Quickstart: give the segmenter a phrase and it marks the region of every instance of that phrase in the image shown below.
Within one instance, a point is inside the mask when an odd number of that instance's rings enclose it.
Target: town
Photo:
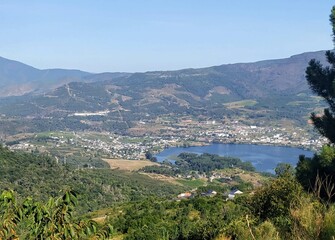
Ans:
[[[159,118],[153,121],[139,121],[134,127],[129,129],[129,135],[121,135],[116,133],[106,132],[91,132],[87,131],[79,132],[55,132],[36,134],[31,135],[22,139],[15,139],[9,147],[12,149],[18,149],[28,151],[32,151],[37,149],[42,152],[47,151],[48,146],[54,149],[66,147],[83,149],[87,152],[93,151],[98,152],[109,158],[135,160],[144,159],[146,152],[158,153],[166,148],[173,147],[183,147],[207,145],[213,143],[234,143],[271,145],[296,147],[316,151],[327,141],[318,135],[313,129],[309,130],[297,127],[283,126],[250,125],[238,120],[226,120],[223,122],[212,120],[201,121],[184,118],[177,121],[173,121],[162,118]]]

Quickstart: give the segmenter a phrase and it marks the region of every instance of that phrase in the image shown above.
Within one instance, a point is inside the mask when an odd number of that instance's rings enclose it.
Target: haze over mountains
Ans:
[[[60,69],[40,70],[18,62],[0,58],[0,95],[3,97],[16,95],[18,97],[3,98],[0,102],[0,113],[10,116],[28,117],[29,119],[40,118],[57,118],[78,117],[78,113],[89,112],[93,115],[98,112],[104,112],[105,120],[123,122],[138,121],[142,119],[151,118],[164,114],[185,114],[218,118],[225,116],[247,114],[248,118],[266,117],[271,118],[289,118],[300,121],[309,113],[320,106],[320,100],[311,95],[305,77],[305,70],[310,59],[315,58],[325,63],[325,51],[320,51],[300,54],[285,59],[269,60],[252,63],[244,63],[230,64],[198,69],[186,69],[174,71],[157,71],[141,73],[108,73],[94,74],[76,70],[66,70]]]
[[[324,51],[319,51],[295,55],[289,58],[276,60],[268,60],[252,63],[245,63],[229,64],[212,67],[197,69],[188,69],[173,71],[163,71],[140,73],[131,74],[113,73],[94,74],[79,70],[55,69],[51,69],[41,70],[19,62],[0,57],[0,96],[16,96],[38,91],[39,92],[47,92],[70,82],[88,82],[105,80],[105,81],[124,76],[129,77],[121,82],[126,81],[130,84],[138,81],[142,84],[143,79],[146,83],[149,79],[162,83],[166,82],[178,84],[178,81],[183,81],[190,78],[195,79],[194,81],[202,81],[211,85],[210,81],[212,76],[220,78],[220,82],[227,87],[233,83],[241,87],[247,87],[255,93],[262,95],[264,91],[274,88],[280,91],[297,87],[294,91],[306,90],[306,86],[304,76],[304,71],[309,60],[313,58],[324,61]],[[262,89],[257,88],[262,87]]]
[[[70,81],[79,81],[85,76],[90,75],[89,73],[77,70],[51,69],[44,70],[40,70],[25,64],[16,61],[10,60],[0,57],[0,96],[7,96],[20,95],[38,90],[42,91],[49,90],[53,88],[58,87]]]
[[[13,96],[17,96],[22,95],[28,93],[43,93],[52,90],[65,84],[71,82],[79,81],[80,82],[89,82],[89,77],[95,74],[90,73],[79,70],[59,69],[49,69],[41,70],[17,61],[10,60],[2,57],[0,57],[0,97]],[[111,73],[109,77],[119,76],[119,73]]]

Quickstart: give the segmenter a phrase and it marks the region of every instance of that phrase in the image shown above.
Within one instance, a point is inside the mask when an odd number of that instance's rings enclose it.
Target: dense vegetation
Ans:
[[[304,239],[308,240],[323,239],[332,239],[335,234],[335,224],[333,220],[335,216],[335,206],[328,207],[319,202],[317,198],[305,193],[293,175],[286,171],[251,195],[244,195],[234,201],[226,201],[226,196],[219,194],[214,197],[205,197],[199,196],[188,200],[174,201],[163,201],[159,199],[148,199],[140,202],[125,204],[121,207],[122,213],[114,213],[120,209],[110,210],[109,214],[110,218],[109,222],[117,233],[127,239],[239,239],[243,240],[266,239]]]
[[[313,123],[320,133],[329,139],[329,144],[312,158],[300,157],[295,173],[289,165],[281,164],[276,170],[277,177],[252,192],[248,192],[232,201],[219,187],[217,195],[205,196],[194,194],[193,198],[176,201],[171,198],[161,198],[169,193],[175,193],[183,189],[182,188],[150,179],[135,173],[127,173],[103,169],[73,169],[68,165],[58,164],[49,156],[14,152],[0,146],[0,189],[4,190],[0,196],[0,239],[102,239],[114,236],[120,239],[162,239],[166,240],[229,239],[253,240],[258,239],[298,239],[311,240],[320,239],[331,240],[335,238],[335,146],[335,53],[327,52],[329,67],[324,67],[316,61],[311,61],[307,73],[307,79],[313,91],[325,99],[329,106],[322,117],[312,113]],[[206,174],[214,170],[233,167],[249,170],[253,170],[251,165],[234,158],[223,158],[216,155],[205,154],[201,155],[182,153],[174,166],[162,168],[169,174],[173,171],[193,171]],[[82,203],[80,212],[110,206],[114,201],[120,203],[104,210],[77,218],[74,210],[77,200],[76,194]],[[335,5],[330,13],[335,42]],[[60,197],[47,200],[48,196],[58,196],[60,191],[65,188],[70,189]],[[101,225],[89,219],[102,215]],[[205,94],[200,87],[195,85],[198,93]],[[3,189],[14,189],[19,195],[18,199],[12,191]],[[42,201],[38,202],[24,196],[31,196]]]
[[[51,239],[55,240],[72,239],[108,239],[112,234],[112,228],[110,225],[100,226],[95,222],[90,220],[81,220],[73,218],[73,212],[77,201],[75,193],[71,191],[65,192],[64,195],[56,199],[51,197],[46,204],[41,204],[40,202],[36,202],[29,198],[19,202],[12,191],[4,191],[0,196],[0,239]]]
[[[162,166],[147,166],[141,169],[141,171],[166,175],[169,176],[186,175],[194,173],[203,174],[209,175],[215,170],[230,168],[237,168],[248,171],[255,171],[255,169],[250,162],[242,162],[240,159],[232,157],[223,157],[215,154],[211,154],[205,153],[200,155],[192,153],[180,153],[178,157],[174,164],[165,161]]]
[[[326,51],[326,58],[328,62],[328,66],[323,66],[320,62],[313,59],[309,62],[309,65],[306,70],[306,75],[307,81],[312,91],[324,99],[328,107],[324,109],[323,116],[312,112],[311,119],[318,132],[329,140],[329,144],[324,146],[321,151],[312,158],[300,157],[297,167],[297,178],[306,190],[312,191],[316,191],[320,198],[327,201],[335,201],[335,118],[335,53],[332,51]],[[330,16],[330,21],[332,25],[333,35],[335,36],[335,5]],[[335,37],[333,37],[333,42],[335,45]]]
[[[335,206],[322,204],[316,196],[306,194],[288,167],[277,170],[278,176],[262,187],[256,190],[253,195],[244,195],[233,201],[227,201],[223,192],[219,192],[217,196],[211,197],[198,195],[191,199],[178,201],[159,198],[153,196],[137,201],[126,201],[109,209],[96,212],[86,217],[74,218],[74,208],[77,202],[75,193],[71,191],[56,199],[52,198],[45,203],[36,202],[31,199],[17,199],[11,191],[4,191],[0,198],[0,210],[1,214],[0,237],[6,239],[103,239],[109,236],[117,236],[122,239],[253,239],[304,239],[308,240],[321,239],[332,239],[335,235]],[[90,220],[95,215],[106,218],[99,224]]]
[[[182,153],[178,155],[178,159],[175,164],[181,168],[181,169],[197,171],[201,173],[208,173],[212,171],[217,169],[232,168],[238,168],[249,171],[254,171],[254,168],[250,162],[242,162],[240,159],[231,157],[222,157],[218,155],[206,153],[199,155],[192,153]]]
[[[106,169],[79,169],[66,165],[57,164],[51,157],[44,155],[29,154],[21,152],[12,152],[6,148],[0,146],[0,190],[12,189],[22,197],[30,196],[43,201],[47,200],[50,196],[54,197],[58,196],[60,191],[66,189],[72,189],[78,193],[80,211],[90,211],[109,206],[115,202],[136,200],[153,195],[158,196],[166,196],[170,194],[175,194],[183,190],[182,187],[154,180],[146,176],[135,173]]]

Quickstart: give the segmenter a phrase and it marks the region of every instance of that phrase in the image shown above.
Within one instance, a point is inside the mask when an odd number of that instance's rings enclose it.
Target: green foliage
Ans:
[[[37,202],[29,198],[18,202],[13,191],[4,191],[0,197],[0,239],[109,239],[113,236],[122,235],[124,239],[217,239],[238,239],[242,240],[267,239],[303,239],[310,240],[333,239],[335,232],[335,225],[334,221],[335,213],[334,205],[326,206],[306,194],[298,194],[297,198],[292,198],[291,193],[296,185],[287,184],[293,179],[280,177],[273,180],[266,186],[259,189],[249,202],[247,197],[234,202],[225,200],[221,196],[211,197],[197,197],[188,200],[174,201],[155,198],[148,198],[140,201],[124,203],[112,210],[102,225],[85,218],[77,218],[74,213],[77,202],[77,194],[72,191],[67,191],[59,198],[51,198],[45,203]],[[260,202],[256,199],[261,198],[271,198],[274,204],[269,207],[284,206],[283,201],[292,201],[289,206],[285,206],[285,210],[280,209],[269,213],[269,217],[260,218],[255,209]],[[274,190],[280,190],[277,197],[273,197],[274,191],[268,191],[271,185]],[[290,200],[278,195],[288,193],[291,197]],[[284,224],[290,222],[289,227]],[[279,187],[282,183],[283,187]]]
[[[333,6],[331,12],[330,16],[330,20],[332,27],[333,38],[333,42],[335,42],[335,6]]]
[[[6,148],[0,147],[0,190],[12,189],[18,193],[20,197],[25,197],[29,196],[42,201],[47,201],[49,196],[56,197],[62,189],[72,189],[78,193],[79,202],[78,211],[83,212],[90,211],[109,206],[113,203],[123,201],[129,201],[138,200],[150,196],[166,196],[177,193],[184,190],[184,188],[165,182],[155,180],[140,174],[108,169],[84,169],[78,170],[67,165],[58,164],[51,158],[45,155],[37,155],[18,152],[12,152]]]
[[[294,174],[294,170],[292,166],[292,165],[285,163],[280,163],[276,166],[275,171],[276,175],[279,177],[288,176],[292,176]]]
[[[152,158],[154,158],[152,153],[149,151],[148,150],[145,154],[145,158],[149,160],[154,160],[155,161],[155,159]],[[156,160],[157,161],[157,158]]]
[[[144,172],[160,174],[168,176],[175,176],[176,174],[180,174],[183,172],[180,169],[162,165],[160,166],[152,165],[154,166],[146,166],[139,170]]]
[[[214,154],[205,153],[200,155],[192,153],[182,153],[178,155],[178,158],[175,162],[175,164],[171,164],[170,162],[162,163],[166,165],[156,166],[147,166],[139,170],[146,172],[167,175],[167,176],[188,175],[197,176],[199,172],[199,174],[203,174],[210,175],[214,170],[218,170],[228,168],[239,168],[243,170],[250,171],[255,171],[255,169],[250,162],[242,162],[240,159],[231,157],[222,157],[218,155]]]
[[[334,147],[335,141],[335,53],[332,51],[327,51],[326,56],[329,66],[323,66],[320,62],[313,59],[309,62],[309,65],[306,70],[306,78],[311,90],[319,96],[323,98],[328,106],[328,108],[324,109],[324,114],[321,116],[312,112],[311,119],[318,132],[329,140],[330,144],[323,147],[319,154],[317,154],[311,159],[301,156],[297,165],[297,180],[303,185],[306,190],[312,191],[320,198],[327,201],[334,201],[335,199],[334,183],[335,175],[335,151]],[[330,19],[333,29],[333,34],[335,27],[335,5],[331,12]],[[333,42],[335,45],[335,38],[333,38]]]
[[[332,163],[335,158],[335,148],[331,146],[327,145],[324,145],[322,148],[322,149],[319,154],[320,156],[320,165],[323,167],[331,166]]]
[[[300,197],[302,192],[302,188],[298,182],[295,179],[293,175],[285,175],[273,180],[268,184],[261,188],[256,190],[255,194],[252,197],[250,203],[252,211],[260,220],[264,221],[269,219],[278,227],[285,230],[286,232],[290,231],[291,227],[290,209],[293,207],[296,201]]]
[[[274,225],[274,224],[269,221],[265,221],[255,228],[255,238],[258,239],[267,239],[276,240],[280,240],[279,235],[279,233]]]
[[[291,216],[293,220],[292,233],[297,239],[305,239],[307,240],[322,239],[332,240],[335,236],[335,222],[334,224],[335,210],[334,205],[327,205],[323,204],[312,196],[310,195],[304,195],[297,201],[295,206],[291,210]]]
[[[201,173],[209,173],[214,170],[220,169],[231,168],[239,168],[243,170],[251,171],[255,170],[250,162],[242,162],[240,159],[231,157],[222,157],[218,155],[214,154],[202,153],[204,154],[199,155],[192,153],[182,153],[178,155],[179,160],[175,161],[177,166],[184,171],[189,170],[197,171]]]
[[[309,85],[312,91],[324,99],[328,106],[328,108],[324,109],[324,115],[320,117],[314,113],[311,116],[314,125],[319,132],[324,136],[329,139],[330,143],[335,143],[335,103],[335,53],[331,51],[326,51],[326,57],[328,62],[330,66],[323,67],[320,62],[313,59],[309,63],[309,65],[306,70],[306,78]],[[335,27],[335,8],[333,7],[330,17],[330,21],[332,25],[333,29],[333,34]],[[332,42],[335,44],[335,37]]]
[[[149,199],[141,202],[129,204],[125,206],[122,215],[111,220],[111,224],[121,233],[126,235],[126,239],[213,239],[221,233],[225,231],[225,227],[232,219],[239,218],[245,212],[245,208],[238,206],[233,203],[224,201],[221,197],[207,198],[200,197],[189,200],[184,200],[179,202],[163,201]]]
[[[306,203],[301,200],[307,197],[301,193],[301,188],[289,171],[272,180],[266,185],[257,190],[252,197],[246,196],[238,198],[233,202],[227,200],[220,194],[214,197],[197,197],[188,200],[176,201],[156,198],[159,196],[166,196],[166,193],[178,192],[177,185],[170,189],[171,186],[146,178],[140,174],[112,171],[108,169],[72,170],[56,164],[46,156],[11,152],[7,148],[0,147],[0,161],[3,167],[1,186],[16,187],[21,191],[21,195],[31,195],[44,202],[36,202],[30,198],[18,201],[12,191],[5,191],[0,197],[0,238],[5,239],[11,238],[28,239],[103,239],[109,237],[112,233],[124,235],[125,239],[214,239],[221,236],[226,236],[236,239],[277,239],[282,238],[293,239],[297,236],[311,236],[317,239],[330,239],[334,234],[334,209],[332,205],[328,207],[316,202]],[[101,226],[94,221],[78,218],[77,199],[82,209],[94,209],[109,206],[114,202],[123,201],[107,219],[109,224]],[[36,191],[33,184],[29,185],[28,178],[18,165],[19,164],[30,170],[29,178],[33,178],[36,184],[43,180],[41,193]],[[63,186],[75,189],[75,191],[66,191],[62,197],[45,199],[50,193],[51,187],[56,195]],[[28,181],[24,183],[35,192],[26,192],[21,189],[16,174]],[[221,193],[226,190],[218,185],[210,185],[199,188],[199,192],[213,189]],[[46,174],[50,174],[56,184],[52,185]],[[16,172],[10,166],[15,168]]]
[[[291,209],[291,214],[293,221],[293,226],[292,228],[295,233],[293,233],[303,239],[319,239],[322,226],[322,213],[324,210],[324,206],[318,202],[309,197],[305,196],[304,198],[300,198],[296,203],[297,203],[295,207]]]
[[[205,185],[207,183],[202,180],[198,179],[193,180],[183,179],[178,179],[177,181],[185,186],[186,186],[191,189],[192,189],[196,188],[201,189],[201,186]]]
[[[335,192],[334,186],[335,170],[335,158],[332,158],[334,151],[334,146],[324,146],[319,154],[315,154],[313,158],[307,158],[303,156],[300,156],[299,161],[296,168],[296,178],[306,190],[314,193],[317,197],[326,201],[333,201],[335,200],[334,196]]]
[[[233,239],[244,240],[253,240],[251,232],[250,234],[250,230],[248,227],[247,218],[243,216],[232,220],[227,227],[227,235],[232,237]]]
[[[335,235],[335,221],[334,223],[335,215],[335,206],[333,205],[331,205],[325,212],[324,210],[322,225],[322,231],[320,235],[321,237],[321,239],[334,239]]]
[[[3,239],[13,239],[17,237],[16,228],[17,225],[22,217],[22,210],[20,211],[17,206],[15,196],[14,198],[14,193],[11,191],[3,191],[0,197],[0,238]]]
[[[21,203],[18,203],[12,191],[4,191],[0,197],[0,207],[1,213],[0,236],[1,239],[53,239],[57,240],[70,239],[108,239],[112,234],[112,227],[108,225],[102,227],[93,221],[76,220],[73,216],[73,212],[77,201],[76,194],[71,191],[65,192],[64,195],[56,199],[52,198],[45,204],[35,202],[31,199],[27,199]]]

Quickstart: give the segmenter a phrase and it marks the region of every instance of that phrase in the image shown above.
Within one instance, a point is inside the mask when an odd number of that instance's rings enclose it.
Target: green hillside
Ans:
[[[0,147],[0,191],[7,189],[12,189],[22,198],[30,196],[37,200],[45,201],[50,197],[55,197],[60,195],[62,191],[68,190],[72,190],[77,193],[80,204],[80,212],[86,212],[109,206],[117,202],[132,201],[143,199],[144,197],[155,196],[161,197],[176,194],[182,191],[183,187],[155,180],[141,174],[108,169],[77,169],[58,164],[51,158],[47,156],[30,154],[18,152],[12,152],[6,148]]]

